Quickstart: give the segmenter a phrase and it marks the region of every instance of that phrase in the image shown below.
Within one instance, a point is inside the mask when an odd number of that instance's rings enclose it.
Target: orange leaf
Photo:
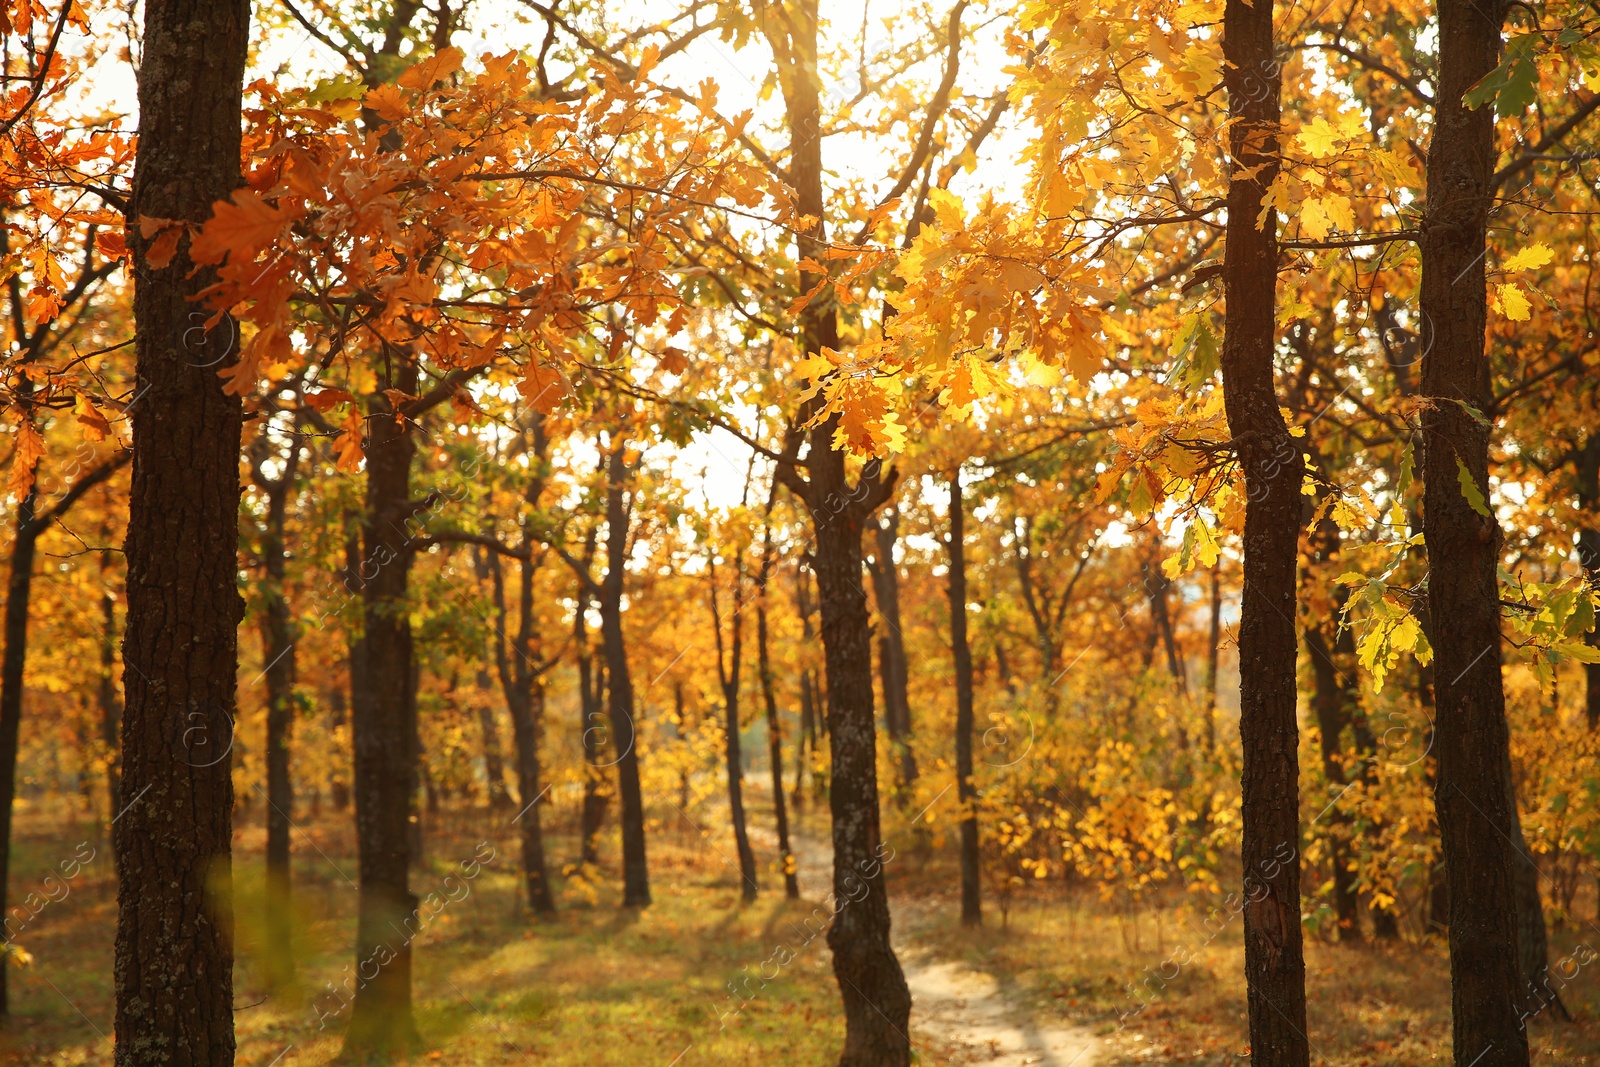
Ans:
[[[443,49],[406,70],[397,80],[400,87],[417,90],[424,90],[459,70],[464,62],[464,54],[461,49],[452,47]]]
[[[219,263],[231,255],[236,261],[253,259],[260,249],[274,242],[289,219],[286,213],[268,204],[253,190],[243,189],[235,192],[231,201],[216,201],[213,215],[191,246],[191,256],[199,263]]]
[[[363,421],[360,412],[353,409],[342,424],[344,432],[335,439],[334,446],[336,454],[336,469],[342,472],[353,474],[359,472],[364,458],[364,450],[362,441]]]
[[[531,359],[525,370],[525,377],[518,387],[524,398],[539,411],[549,414],[557,410],[570,388],[563,375],[556,369],[543,366]]]
[[[8,486],[8,490],[13,500],[22,501],[33,486],[35,469],[45,450],[43,439],[31,422],[24,420],[18,425],[18,439]]]
[[[387,121],[394,122],[403,118],[409,113],[409,99],[403,91],[394,85],[386,84],[370,90],[364,98],[364,105]]]

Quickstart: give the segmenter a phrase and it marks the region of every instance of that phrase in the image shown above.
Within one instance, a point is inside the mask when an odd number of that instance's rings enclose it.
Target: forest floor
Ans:
[[[470,1065],[827,1065],[837,1056],[843,1029],[826,944],[814,930],[825,885],[826,814],[809,811],[797,835],[803,902],[784,902],[768,837],[756,835],[765,889],[755,904],[741,904],[726,834],[680,822],[655,830],[649,844],[655,905],[639,913],[620,910],[611,856],[600,873],[573,871],[555,879],[563,908],[555,920],[535,922],[521,908],[515,839],[502,814],[450,810],[429,825],[428,861],[411,878],[417,894],[453,893],[416,941],[417,1022],[427,1044],[415,1061]],[[990,899],[981,930],[958,926],[953,856],[919,839],[885,865],[896,918],[896,940],[914,996],[911,1038],[920,1064],[1079,1067],[1137,1064],[1248,1064],[1238,921],[1202,929],[1199,911],[1182,899],[1136,910],[1101,901],[1091,889],[1046,882],[1016,890],[1003,915]],[[12,1018],[0,1038],[0,1065],[109,1064],[115,895],[110,850],[86,823],[25,808],[19,815],[10,901],[36,893],[36,912],[14,939],[34,957],[29,967],[9,972]],[[260,947],[260,812],[243,812],[236,849],[239,966],[235,989],[239,1065],[282,1067],[335,1063],[344,1014],[327,986],[344,983],[354,921],[356,852],[348,818],[306,819],[294,837],[299,988],[268,998],[251,961]],[[1448,1060],[1449,1008],[1447,960],[1439,942],[1340,945],[1307,939],[1312,1063],[1354,1067],[1399,1067]],[[1535,1020],[1529,1028],[1535,1064],[1600,1064],[1600,983],[1592,966],[1580,969],[1562,992],[1578,1023]],[[1584,923],[1552,934],[1553,961],[1600,933]],[[64,888],[44,878],[74,855],[84,867]],[[475,879],[444,882],[490,847],[495,853]],[[549,847],[557,871],[576,843],[557,828]],[[758,806],[751,821],[771,822]]]

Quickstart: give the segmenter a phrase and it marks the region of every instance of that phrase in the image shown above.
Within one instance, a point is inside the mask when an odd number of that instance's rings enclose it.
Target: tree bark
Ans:
[[[1324,776],[1330,787],[1339,790],[1335,800],[1347,786],[1345,771],[1340,762],[1342,734],[1350,723],[1349,690],[1334,659],[1332,644],[1314,622],[1307,621],[1305,639],[1312,666],[1315,686],[1312,699],[1321,737],[1321,753]],[[1360,941],[1362,934],[1359,918],[1360,905],[1353,872],[1348,869],[1351,823],[1348,814],[1335,804],[1327,816],[1329,856],[1333,876],[1335,912],[1341,941]]]
[[[976,926],[982,923],[979,854],[979,839],[976,810],[976,792],[973,781],[973,754],[974,702],[972,658],[968,641],[966,580],[964,542],[964,504],[959,467],[949,476],[949,532],[947,543],[949,562],[949,598],[952,642],[957,694],[955,749],[958,796],[962,809],[960,826],[961,921],[963,926]]]
[[[1278,174],[1281,73],[1274,54],[1273,5],[1227,0],[1223,33],[1230,120],[1229,145],[1234,175],[1228,186],[1224,276],[1227,312],[1222,358],[1225,411],[1246,486],[1243,601],[1239,634],[1242,767],[1242,866],[1245,882],[1244,939],[1252,1063],[1274,1067],[1305,1067],[1309,1062],[1300,913],[1295,602],[1303,459],[1279,412],[1274,374],[1276,272],[1278,257],[1276,210],[1263,211],[1264,192]]]
[[[615,749],[621,817],[625,907],[644,907],[652,903],[649,886],[643,806],[636,746],[633,693],[627,660],[621,613],[621,605],[627,557],[629,511],[624,500],[624,487],[627,471],[621,442],[614,442],[607,461],[607,571],[599,595],[608,679],[610,721]]]
[[[124,643],[123,786],[130,800],[115,828],[119,892],[115,963],[117,1064],[225,1067],[233,1063],[231,851],[233,792],[229,753],[236,710],[237,628],[244,611],[236,580],[242,401],[224,392],[218,370],[236,358],[237,324],[226,315],[209,330],[193,298],[214,280],[211,271],[194,271],[184,238],[164,269],[150,263],[150,241],[132,226],[138,394],[132,408],[134,460],[126,544],[128,609]],[[202,221],[241,184],[241,99],[249,30],[249,5],[240,1],[150,0],[145,7],[143,58],[138,80],[140,133],[129,216]]]
[[[580,863],[588,865],[599,864],[598,843],[608,801],[605,776],[598,760],[604,731],[601,707],[605,694],[604,665],[597,664],[589,641],[586,616],[591,597],[591,572],[596,545],[596,531],[592,528],[587,534],[575,598],[573,630],[579,688],[580,710],[580,742],[583,755],[583,791],[580,813]]]
[[[1439,0],[1439,61],[1434,124],[1427,160],[1426,204],[1422,240],[1421,318],[1425,332],[1421,377],[1425,485],[1423,527],[1429,560],[1428,597],[1434,632],[1437,724],[1435,800],[1448,884],[1454,1059],[1458,1067],[1524,1067],[1530,1060],[1526,1032],[1519,1018],[1520,993],[1516,921],[1516,830],[1501,672],[1501,640],[1498,578],[1501,532],[1493,517],[1478,514],[1462,489],[1463,476],[1487,499],[1490,371],[1483,344],[1487,317],[1484,255],[1496,157],[1492,108],[1466,109],[1461,97],[1499,64],[1506,0]]]
[[[0,918],[10,919],[6,912],[11,834],[28,628],[28,617],[38,532],[35,517],[38,500],[38,489],[36,484],[19,504],[16,514],[4,617],[4,652],[0,664]],[[0,965],[0,1016],[9,1014],[7,966]],[[9,943],[13,932],[7,924],[4,941]]]

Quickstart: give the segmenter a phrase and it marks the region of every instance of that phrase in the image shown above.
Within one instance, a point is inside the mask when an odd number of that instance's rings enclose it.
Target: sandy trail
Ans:
[[[911,1036],[927,1062],[942,1064],[980,1064],[995,1067],[1095,1067],[1105,1061],[1103,1045],[1086,1027],[1036,1025],[1031,1013],[1007,988],[1003,979],[956,961],[938,959],[933,950],[917,938],[917,907],[903,897],[892,902],[894,910],[893,942],[912,995]],[[820,901],[828,895],[832,876],[832,843],[823,835],[804,831],[794,836],[798,881],[803,898]],[[752,825],[750,833],[768,848],[775,848],[776,838],[768,829]]]

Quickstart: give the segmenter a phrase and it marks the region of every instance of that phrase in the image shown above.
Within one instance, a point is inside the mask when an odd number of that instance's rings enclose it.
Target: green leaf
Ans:
[[[1196,311],[1184,317],[1174,339],[1173,354],[1175,358],[1172,380],[1184,389],[1195,390],[1211,379],[1220,367],[1219,347],[1208,317],[1204,312]]]
[[[1470,109],[1476,109],[1489,102],[1494,101],[1497,115],[1502,118],[1520,114],[1537,100],[1538,74],[1533,50],[1539,39],[1539,33],[1526,33],[1512,37],[1507,43],[1502,62],[1464,95],[1463,100]]]
[[[1458,481],[1463,495],[1474,511],[1486,518],[1493,518],[1487,506],[1486,501],[1473,476],[1463,461],[1457,458],[1458,474]]]

